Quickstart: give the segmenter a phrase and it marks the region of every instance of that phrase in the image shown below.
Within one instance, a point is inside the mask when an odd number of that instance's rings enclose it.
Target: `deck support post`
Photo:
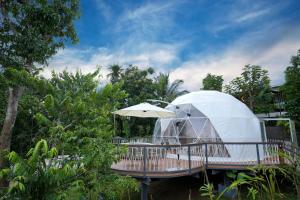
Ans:
[[[209,144],[205,143],[205,167],[207,170],[208,164],[208,146],[207,145]]]
[[[143,175],[145,179],[147,173],[146,171],[148,169],[146,168],[147,162],[147,150],[145,146],[143,148]]]
[[[141,180],[141,200],[147,200],[148,187],[150,184],[150,180],[151,182],[150,178],[145,178]]]
[[[189,170],[189,174],[191,174],[192,173],[191,168],[191,155],[190,144],[188,147],[188,160]]]

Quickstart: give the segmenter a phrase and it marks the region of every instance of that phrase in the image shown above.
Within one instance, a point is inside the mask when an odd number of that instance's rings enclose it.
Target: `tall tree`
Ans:
[[[222,76],[215,75],[208,73],[206,77],[204,78],[202,82],[203,86],[202,90],[213,90],[222,91],[223,82],[224,80]]]
[[[110,82],[114,84],[115,83],[119,81],[121,77],[123,70],[121,66],[114,64],[116,65],[113,65],[109,66],[110,73],[106,76],[110,78]]]
[[[151,76],[154,72],[153,68],[141,69],[135,66],[130,66],[125,69],[121,76],[121,80],[123,83],[122,88],[128,95],[128,96],[123,103],[122,107],[131,106],[143,102],[147,101],[147,99],[154,99],[154,92],[155,88]],[[142,136],[151,134],[154,122],[154,119],[146,119],[132,118],[129,120],[122,118],[122,124],[125,130],[126,130],[125,134],[129,137],[136,136]]]
[[[59,197],[62,195],[69,199],[98,199],[100,193],[106,199],[121,199],[126,198],[119,196],[126,191],[127,185],[130,188],[136,184],[130,179],[117,176],[111,173],[110,168],[112,164],[116,159],[116,148],[111,142],[112,133],[113,129],[111,117],[111,113],[114,107],[118,107],[118,102],[122,99],[126,98],[126,93],[122,91],[120,84],[108,84],[99,90],[97,88],[98,84],[99,70],[92,73],[84,74],[78,72],[74,74],[65,72],[57,74],[53,72],[51,80],[44,80],[52,85],[43,96],[38,98],[33,102],[39,104],[38,108],[33,108],[28,112],[33,113],[35,123],[37,127],[34,142],[42,137],[47,139],[39,141],[36,145],[35,150],[30,150],[23,159],[15,153],[11,152],[9,157],[10,165],[7,169],[0,171],[1,177],[4,172],[9,172],[7,177],[11,182],[8,192],[9,199],[65,199]],[[50,147],[56,147],[55,151],[48,151],[48,143]],[[66,160],[61,156],[57,159],[58,155],[68,155]],[[21,100],[21,108],[24,106]],[[16,123],[20,126],[25,125]]]
[[[291,57],[291,66],[288,66],[285,71],[285,83],[282,88],[282,91],[284,95],[286,101],[285,103],[288,114],[294,119],[298,121],[300,121],[300,50],[299,48],[297,55]]]
[[[139,69],[138,67],[134,66],[129,66],[122,74],[121,79],[124,83],[122,87],[122,89],[126,91],[128,93],[128,97],[126,100],[126,104],[129,106],[137,104],[145,101],[148,99],[153,97],[153,93],[154,89],[153,85],[153,81],[150,75],[154,73],[152,68],[144,69]]]
[[[160,73],[155,79],[156,89],[156,91],[155,91],[158,99],[163,101],[170,102],[174,100],[177,97],[184,94],[188,93],[188,91],[186,90],[180,90],[181,85],[182,87],[183,81],[178,79],[171,82],[170,83],[169,74]]]
[[[0,150],[9,150],[12,136],[12,130],[14,126],[17,114],[19,101],[25,88],[26,83],[19,81],[24,74],[28,77],[37,75],[40,69],[36,67],[36,64],[42,65],[46,64],[47,59],[54,55],[58,49],[64,47],[65,41],[77,42],[77,38],[73,23],[78,16],[79,6],[78,0],[47,1],[37,0],[30,1],[28,0],[21,1],[15,0],[10,1],[0,0],[0,66],[4,69],[4,73],[11,71],[9,79],[8,98],[6,109],[6,113],[1,132],[0,141]],[[0,167],[2,167],[3,163],[1,158]],[[15,79],[15,82],[11,81],[10,79]]]
[[[269,112],[273,108],[271,103],[272,99],[270,88],[270,81],[267,70],[262,69],[260,66],[254,65],[246,65],[243,69],[242,75],[232,80],[229,84],[225,86],[225,91],[239,99],[247,105],[248,105],[250,109],[257,113],[264,112]]]

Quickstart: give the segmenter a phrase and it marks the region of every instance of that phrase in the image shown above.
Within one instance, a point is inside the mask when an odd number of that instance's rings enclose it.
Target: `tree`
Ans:
[[[155,92],[157,96],[156,98],[163,101],[170,102],[174,100],[175,98],[184,94],[188,93],[188,91],[186,90],[179,90],[180,86],[183,84],[183,80],[176,80],[171,83],[170,84],[169,74],[165,74],[161,73],[155,78],[155,82],[156,88]]]
[[[202,90],[213,90],[222,91],[222,87],[223,83],[224,80],[222,76],[214,75],[213,75],[209,73],[208,73],[206,77],[204,78],[202,82],[203,86]]]
[[[291,66],[288,66],[285,71],[285,83],[281,89],[285,98],[285,106],[288,113],[290,117],[298,121],[300,121],[300,73],[300,50],[299,48],[297,55],[291,57]]]
[[[22,74],[30,79],[39,73],[40,69],[36,67],[36,64],[42,65],[46,64],[47,59],[54,55],[58,49],[63,47],[65,41],[77,42],[77,38],[73,23],[73,20],[78,17],[79,4],[77,0],[49,1],[20,1],[14,0],[10,1],[0,0],[0,65],[5,73],[11,69],[15,69],[11,75],[17,77],[15,83],[8,79],[10,83],[8,86],[8,99],[6,109],[6,113],[1,132],[0,141],[0,150],[10,150],[12,132],[15,122],[17,114],[19,101],[27,84],[18,80]],[[2,158],[0,162],[0,167],[4,167]]]
[[[121,66],[117,65],[112,65],[109,67],[110,73],[106,76],[109,77],[110,77],[110,82],[114,84],[115,83],[119,81],[121,77],[123,70]]]
[[[122,107],[132,106],[142,102],[146,102],[149,99],[153,99],[154,97],[155,86],[154,85],[151,76],[154,72],[153,68],[141,69],[137,68],[139,67],[129,65],[129,67],[125,69],[121,76],[122,85],[122,89],[128,94],[127,98],[122,103]],[[129,120],[122,118],[122,121],[120,121],[118,116],[117,121],[119,126],[121,126],[120,131],[127,126],[125,134],[127,137],[138,136],[142,136],[151,134],[153,129],[154,119],[146,119],[132,118]]]
[[[111,172],[110,168],[113,162],[117,160],[117,156],[120,152],[111,142],[113,129],[112,112],[114,108],[119,108],[121,100],[127,97],[126,93],[121,89],[123,83],[107,84],[102,88],[98,89],[100,73],[99,69],[93,73],[83,74],[78,71],[74,74],[66,72],[58,73],[53,72],[51,78],[47,80],[34,77],[33,82],[29,88],[36,86],[34,90],[27,89],[21,99],[20,104],[19,116],[14,129],[16,134],[12,141],[12,149],[17,152],[10,152],[7,157],[9,166],[0,171],[0,178],[6,178],[10,183],[8,188],[2,188],[0,192],[6,192],[6,199],[98,199],[100,194],[106,199],[123,199],[132,190],[136,190],[138,185],[134,179],[119,176]],[[13,74],[7,69],[7,77]],[[33,151],[28,149],[35,144]],[[32,121],[34,127],[30,128]],[[33,134],[28,133],[33,129]]]
[[[118,108],[120,100],[126,98],[126,94],[121,88],[121,83],[109,84],[99,90],[97,89],[98,85],[99,70],[92,73],[84,74],[77,72],[73,74],[65,71],[58,74],[53,72],[52,77],[49,81],[52,87],[44,98],[40,99],[41,106],[38,112],[34,114],[34,118],[38,126],[38,134],[47,139],[49,146],[57,148],[58,155],[67,155],[71,170],[75,170],[75,179],[78,180],[81,191],[80,194],[81,199],[97,199],[100,193],[104,195],[106,199],[119,199],[118,193],[128,186],[121,177],[112,174],[110,168],[112,164],[116,159],[117,148],[111,142],[113,130],[113,122],[111,119],[111,113],[115,107]],[[51,193],[56,195],[52,188],[56,186],[47,185],[40,185],[41,190],[47,190],[43,194]],[[66,177],[66,181],[65,190],[72,193],[72,185],[67,184],[74,180]],[[32,179],[31,184],[37,184],[43,179]],[[81,170],[71,166],[82,166]],[[55,177],[50,177],[54,182],[56,182]],[[65,192],[58,189],[57,192]],[[48,173],[46,168],[44,173]],[[72,199],[77,199],[72,196]]]
[[[1,128],[3,124],[3,120],[5,116],[5,109],[6,105],[5,105],[7,97],[7,94],[4,92],[3,91],[6,91],[7,87],[6,81],[4,76],[2,72],[0,72],[0,91],[1,91],[3,92],[0,92],[0,126]]]
[[[134,66],[129,66],[122,74],[121,79],[124,83],[122,87],[122,89],[128,93],[128,97],[126,100],[126,104],[127,106],[131,106],[145,101],[153,97],[153,93],[154,89],[153,85],[153,81],[150,76],[153,72],[153,68],[143,69],[139,69],[138,67]]]
[[[267,70],[262,69],[260,66],[252,65],[246,65],[243,69],[241,76],[234,79],[227,85],[225,87],[225,91],[230,94],[234,96],[246,104],[250,109],[256,113],[265,112],[269,112],[272,108],[271,103],[272,99],[272,95],[270,91],[270,81]]]

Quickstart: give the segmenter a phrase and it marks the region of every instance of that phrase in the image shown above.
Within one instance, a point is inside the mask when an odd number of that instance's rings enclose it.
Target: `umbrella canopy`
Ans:
[[[136,105],[119,110],[118,110],[112,113],[117,114],[123,116],[128,116],[146,118],[159,118],[174,117],[176,116],[175,112],[165,109],[152,105],[148,103],[141,103]]]

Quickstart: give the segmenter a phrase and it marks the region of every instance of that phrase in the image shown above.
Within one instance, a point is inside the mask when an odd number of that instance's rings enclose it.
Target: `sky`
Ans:
[[[294,0],[190,0],[150,1],[134,0],[130,1],[118,0],[81,0],[81,17],[75,21],[75,26],[79,39],[79,43],[75,45],[68,44],[53,57],[44,71],[44,76],[49,76],[51,70],[61,71],[65,69],[74,73],[78,69],[85,73],[91,72],[101,65],[104,83],[108,72],[108,65],[119,64],[125,68],[131,64],[142,68],[153,67],[157,73],[161,72],[170,74],[171,81],[178,79],[184,80],[183,88],[192,91],[199,90],[202,85],[202,79],[209,73],[223,76],[226,84],[241,74],[243,66],[248,64],[259,65],[268,70],[272,87],[284,83],[284,70],[289,65],[290,57],[296,54],[300,46],[300,0]]]

